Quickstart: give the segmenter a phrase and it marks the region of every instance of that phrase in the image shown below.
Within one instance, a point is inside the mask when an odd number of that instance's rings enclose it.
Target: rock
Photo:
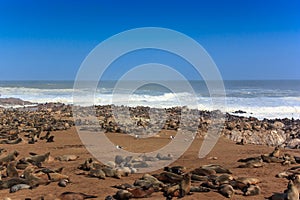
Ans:
[[[145,168],[149,167],[149,164],[147,162],[141,161],[143,162],[137,162],[133,164],[133,168]]]
[[[121,156],[120,155],[116,155],[115,159],[115,163],[118,165],[119,165],[126,160]]]
[[[298,138],[294,139],[291,139],[286,145],[286,147],[291,149],[295,149],[300,147],[300,139]]]

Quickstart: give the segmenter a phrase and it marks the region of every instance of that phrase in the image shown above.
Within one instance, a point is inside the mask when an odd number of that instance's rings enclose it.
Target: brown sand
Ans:
[[[43,153],[50,151],[53,157],[66,154],[75,154],[80,156],[77,161],[65,162],[56,161],[44,164],[44,166],[57,168],[63,166],[65,167],[63,173],[69,175],[72,182],[65,188],[61,188],[56,183],[52,183],[46,186],[41,186],[32,190],[23,190],[10,194],[8,189],[4,190],[0,190],[0,198],[9,197],[13,200],[38,197],[47,194],[59,195],[63,192],[68,191],[82,192],[88,194],[97,195],[99,199],[103,199],[108,195],[112,195],[118,190],[110,186],[122,183],[132,183],[143,175],[139,174],[133,174],[122,179],[106,178],[106,180],[100,180],[96,178],[91,178],[80,175],[76,175],[75,172],[78,172],[77,166],[91,156],[82,144],[76,132],[74,127],[69,130],[54,132],[55,138],[55,143],[46,143],[43,140],[31,145],[23,143],[15,145],[1,145],[1,148],[5,148],[9,151],[18,150],[21,154],[18,158],[28,156],[28,152]],[[269,196],[274,192],[283,192],[287,185],[288,180],[284,179],[275,178],[276,174],[290,167],[276,163],[268,164],[262,168],[252,169],[242,169],[237,167],[240,163],[237,162],[238,159],[252,156],[256,156],[273,151],[272,147],[252,145],[237,145],[228,139],[220,138],[217,144],[210,154],[204,159],[197,158],[197,156],[202,139],[196,139],[188,151],[178,160],[171,165],[184,165],[190,170],[205,164],[220,164],[232,170],[234,176],[243,176],[260,178],[263,182],[259,184],[262,190],[262,195],[246,197],[240,195],[236,195],[231,199],[250,199],[248,200],[262,199]],[[161,137],[146,139],[141,139],[137,140],[132,137],[127,135],[110,133],[108,134],[112,141],[116,144],[127,147],[128,150],[132,150],[140,152],[153,150],[154,146],[161,146],[170,141],[169,135],[176,133],[169,131],[163,133]],[[195,193],[192,195],[184,197],[183,199],[227,199],[216,192],[212,192],[206,193]],[[165,199],[161,192],[152,195],[149,199]],[[285,149],[294,155],[299,155],[299,152]],[[206,158],[213,156],[219,158],[216,160],[210,160]]]

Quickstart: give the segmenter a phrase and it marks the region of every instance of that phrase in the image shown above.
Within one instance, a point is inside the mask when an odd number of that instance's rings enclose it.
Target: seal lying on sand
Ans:
[[[97,196],[84,194],[85,193],[83,193],[67,192],[65,192],[61,194],[58,198],[60,200],[82,200],[92,198],[97,198]]]
[[[234,190],[232,186],[228,184],[224,184],[220,186],[218,190],[219,192],[219,193],[228,198],[232,198],[234,194],[235,191]]]

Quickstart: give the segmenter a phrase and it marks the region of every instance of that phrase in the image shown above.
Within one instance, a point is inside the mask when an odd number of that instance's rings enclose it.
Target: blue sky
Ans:
[[[267,0],[263,1],[249,0],[242,1],[238,0],[218,1],[162,1],[158,0],[144,1],[133,0],[129,1],[116,0],[98,1],[67,1],[45,0],[35,1],[31,0],[23,1],[16,1],[0,0],[0,80],[70,80],[74,79],[82,61],[94,47],[102,41],[115,34],[129,29],[149,26],[170,28],[188,35],[200,43],[209,53],[217,65],[224,79],[230,80],[235,79],[300,79],[300,1],[296,0],[287,1]]]

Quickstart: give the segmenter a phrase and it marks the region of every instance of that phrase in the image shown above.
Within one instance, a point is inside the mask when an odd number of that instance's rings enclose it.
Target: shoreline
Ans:
[[[180,128],[181,112],[183,108],[195,112],[199,116],[196,120],[192,120],[189,122],[191,127],[198,125],[197,132],[196,134],[201,137],[205,137],[207,132],[213,125],[211,116],[219,115],[217,114],[221,111],[207,111],[192,109],[188,109],[185,107],[174,107],[161,109],[153,109],[149,107],[139,106],[134,107],[124,106],[115,106],[122,117],[129,109],[131,121],[129,121],[127,125],[120,122],[116,122],[112,112],[112,105],[104,105],[81,107],[83,106],[74,106],[61,103],[47,103],[43,104],[31,105],[29,107],[7,108],[1,108],[2,112],[9,111],[11,115],[19,112],[24,115],[24,113],[29,112],[33,115],[41,111],[49,115],[58,115],[68,116],[69,123],[72,124],[88,126],[94,125],[95,122],[80,118],[74,119],[73,116],[74,107],[85,117],[90,117],[86,114],[91,108],[95,108],[99,125],[99,127],[89,128],[92,130],[101,130],[107,132],[114,132],[135,135],[141,135],[146,134],[141,130],[151,126],[149,112],[151,110],[165,111],[163,112],[166,113],[165,123],[155,130],[173,130],[177,131]],[[241,142],[251,144],[274,146],[279,146],[287,148],[300,148],[300,123],[300,119],[290,119],[286,118],[280,119],[266,119],[260,120],[254,117],[245,117],[227,113],[223,115],[225,117],[221,135],[235,142]],[[152,117],[159,119],[162,117],[158,114],[154,115],[152,113]],[[236,114],[243,113],[240,109]],[[9,127],[12,129],[18,129],[18,127]],[[84,124],[80,120],[85,120]]]

